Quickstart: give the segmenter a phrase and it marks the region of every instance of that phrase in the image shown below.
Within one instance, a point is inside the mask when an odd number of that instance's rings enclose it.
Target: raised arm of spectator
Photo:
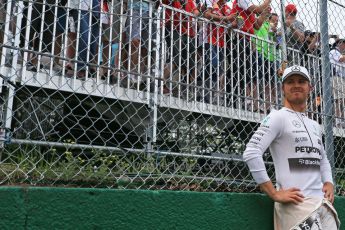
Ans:
[[[308,50],[312,53],[315,51],[318,46],[317,45],[318,40],[319,42],[319,38],[320,34],[318,32],[313,38],[311,42],[308,46]]]
[[[224,16],[219,15],[212,13],[212,8],[207,8],[207,9],[204,14],[204,17],[210,20],[225,22],[234,22],[236,19],[236,15]]]
[[[262,4],[258,5],[256,5],[252,4],[252,1],[248,0],[238,0],[238,5],[243,9],[245,9],[251,12],[256,14],[260,14],[262,13],[269,8],[272,0],[265,0]]]
[[[208,19],[210,20],[217,21],[227,22],[228,20],[226,16],[222,16],[217,14],[215,14],[212,12],[214,5],[213,6],[214,2],[215,1],[210,0],[206,0],[205,4],[206,6],[206,11],[205,11],[203,16]]]
[[[293,33],[294,38],[296,38],[299,42],[303,43],[303,42],[305,38],[304,32],[294,27],[290,27],[290,28]]]
[[[189,7],[191,8],[190,12],[196,16],[200,16],[201,14],[199,10],[198,5],[197,5],[195,0],[188,0],[187,2],[187,6],[185,7]]]
[[[259,30],[264,22],[267,20],[270,14],[270,7],[266,8],[259,16],[259,17],[256,18],[254,25],[254,29]]]
[[[195,0],[188,0],[185,6],[184,5],[184,10],[188,12],[191,12],[193,15],[198,16],[200,15],[200,12],[196,3]]]
[[[330,58],[332,64],[332,61],[336,63],[339,62],[344,63],[345,61],[345,55],[339,54],[341,53],[336,50],[336,49],[332,49],[334,50],[331,50],[329,54],[329,58]]]
[[[296,21],[294,19],[288,18],[286,20],[286,27],[290,28],[291,31],[293,35],[293,37],[301,43],[303,43],[305,41],[305,37],[304,33],[305,29],[304,25],[301,23],[296,23]]]
[[[338,61],[339,62],[340,62],[344,63],[345,61],[345,55],[340,55]]]
[[[197,8],[194,10],[193,9],[193,14],[196,16],[200,16],[201,13],[200,12]]]
[[[204,17],[210,20],[217,21],[226,21],[226,18],[228,17],[224,16],[223,16],[212,13],[212,8],[207,8],[207,9],[204,14]]]

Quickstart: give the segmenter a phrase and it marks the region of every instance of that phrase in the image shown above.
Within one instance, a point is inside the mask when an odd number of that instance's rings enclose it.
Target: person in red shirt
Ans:
[[[176,10],[167,9],[165,12],[165,37],[167,45],[167,49],[170,55],[170,60],[168,60],[164,72],[164,79],[172,78],[176,69],[180,69],[183,75],[189,75],[191,81],[193,81],[195,77],[196,64],[195,62],[197,53],[196,50],[196,46],[197,38],[196,33],[195,18],[189,15],[175,11]],[[163,0],[163,4],[174,7],[174,8],[185,11],[194,15],[198,16],[200,13],[194,0]],[[168,93],[171,91],[166,84],[163,89],[163,93]]]
[[[266,0],[260,5],[254,5],[251,0],[235,0],[233,3],[233,7],[231,11],[231,14],[237,15],[243,19],[243,24],[240,29],[245,32],[250,34],[254,34],[254,28],[259,29],[264,21],[261,20],[259,16],[257,19],[255,15],[260,15],[266,11],[270,9],[271,0]]]
[[[211,21],[208,26],[207,33],[207,43],[203,46],[205,46],[205,72],[207,73],[205,78],[204,87],[212,89],[217,91],[221,91],[224,87],[224,67],[225,65],[224,58],[225,38],[229,23],[232,29],[237,26],[236,21],[236,16],[231,14],[231,8],[227,5],[225,0],[206,0],[206,7],[207,9],[203,16]],[[206,94],[205,99],[206,102],[210,102],[210,98],[215,99],[217,98],[210,96],[211,92]],[[211,77],[212,81],[209,81]]]
[[[227,92],[231,95],[236,95],[239,100],[237,105],[240,107],[244,105],[244,108],[247,109],[247,102],[251,102],[251,98],[254,102],[258,102],[258,95],[256,81],[257,81],[256,74],[256,54],[255,56],[256,49],[251,42],[251,35],[254,35],[254,29],[259,29],[265,20],[267,15],[270,11],[271,0],[264,0],[263,4],[257,5],[253,4],[251,0],[235,0],[232,7],[231,14],[236,16],[239,29],[245,33],[240,32],[233,34],[233,39],[228,41],[229,52],[233,54],[228,56],[229,63],[232,63],[232,68],[229,68],[227,75],[232,80],[227,83]],[[254,103],[253,106],[253,111],[258,110],[258,103]],[[246,97],[246,102],[240,100],[240,98]],[[236,98],[228,100],[231,101],[236,100]]]

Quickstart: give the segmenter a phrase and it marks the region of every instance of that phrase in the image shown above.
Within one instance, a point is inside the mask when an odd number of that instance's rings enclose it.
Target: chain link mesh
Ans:
[[[329,39],[325,46],[330,46],[330,53],[321,53],[320,29],[327,16],[322,19],[318,1],[307,0],[290,2],[271,0],[254,2],[256,15],[243,13],[243,1],[205,0],[166,0],[160,1],[118,0],[59,1],[55,0],[23,1],[1,1],[0,8],[0,68],[1,78],[0,183],[62,186],[211,191],[231,191],[248,192],[259,191],[241,157],[247,142],[262,120],[271,110],[280,108],[282,103],[280,76],[282,69],[293,64],[305,65],[312,75],[314,87],[308,102],[308,115],[324,126],[329,110],[325,102],[331,99],[333,124],[331,130],[324,128],[326,134],[334,139],[326,148],[331,159],[338,195],[344,195],[345,187],[344,160],[344,71],[343,56],[337,58],[345,50],[342,46],[344,6],[342,1],[328,1]],[[321,64],[322,55],[330,56],[332,87],[324,88]],[[271,156],[268,151],[263,157],[269,174],[274,181],[274,169]],[[330,99],[324,97],[324,90],[332,90]]]

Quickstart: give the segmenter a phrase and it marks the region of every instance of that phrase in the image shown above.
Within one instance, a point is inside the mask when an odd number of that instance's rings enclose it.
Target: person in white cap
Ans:
[[[284,107],[277,111],[272,111],[261,123],[261,125],[251,138],[243,155],[243,159],[247,164],[253,177],[260,187],[262,191],[275,201],[274,210],[274,227],[277,230],[300,229],[329,229],[327,230],[339,229],[340,223],[335,210],[332,204],[334,200],[334,189],[331,168],[322,143],[322,137],[320,125],[315,121],[308,118],[305,112],[307,104],[307,100],[312,89],[310,76],[306,68],[299,66],[293,66],[285,69],[282,78],[282,89],[284,96]],[[276,186],[274,186],[267,173],[263,159],[263,154],[268,147],[272,156],[275,168]]]

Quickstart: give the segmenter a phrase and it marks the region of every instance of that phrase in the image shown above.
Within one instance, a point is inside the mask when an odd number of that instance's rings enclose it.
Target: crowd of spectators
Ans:
[[[161,21],[153,20],[159,1],[153,3],[141,0],[85,0],[81,1],[69,0],[39,0],[32,3],[25,1],[21,7],[14,1],[1,1],[0,25],[1,25],[0,41],[2,44],[5,13],[6,5],[11,3],[13,8],[23,14],[20,30],[20,47],[30,50],[26,67],[29,71],[37,72],[44,67],[39,65],[38,54],[47,51],[56,55],[53,61],[53,69],[57,75],[74,76],[81,80],[94,77],[97,71],[101,72],[101,79],[110,79],[110,83],[116,82],[116,77],[127,83],[139,85],[145,80],[140,77],[150,75],[154,54],[157,28],[161,28],[166,54],[164,65],[161,70],[161,85],[163,94],[173,93],[173,84],[177,74],[180,81],[206,90],[198,99],[210,103],[214,97],[214,91],[222,91],[226,95],[231,95],[233,101],[238,101],[232,106],[252,106],[252,110],[269,110],[269,105],[277,96],[278,69],[282,66],[282,45],[283,36],[288,48],[287,55],[288,64],[301,64],[308,67],[315,75],[320,68],[310,65],[310,57],[320,57],[320,34],[306,29],[304,24],[298,20],[298,8],[293,4],[286,5],[285,14],[278,29],[279,15],[271,10],[271,0],[263,0],[257,6],[249,0],[234,0],[230,5],[224,0],[162,0],[165,7]],[[339,86],[345,76],[344,72],[345,58],[345,41],[337,38],[330,51],[330,59],[333,66],[333,83]],[[334,94],[336,102],[343,98],[343,93]],[[342,104],[337,115],[344,109]],[[343,89],[337,88],[339,93]]]

